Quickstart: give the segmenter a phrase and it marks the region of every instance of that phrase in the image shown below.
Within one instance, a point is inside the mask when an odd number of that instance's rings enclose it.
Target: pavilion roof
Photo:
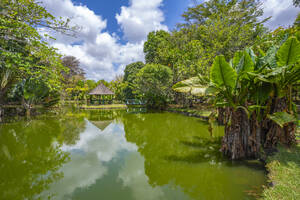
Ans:
[[[114,121],[112,120],[106,120],[104,121],[90,121],[90,122],[102,131],[104,131],[106,128],[107,127]]]
[[[89,95],[114,95],[114,92],[113,92],[102,83],[100,83],[97,87],[90,92]]]

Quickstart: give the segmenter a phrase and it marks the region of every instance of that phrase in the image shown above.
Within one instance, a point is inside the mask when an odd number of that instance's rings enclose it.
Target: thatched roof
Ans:
[[[90,92],[89,95],[114,95],[114,93],[102,83],[100,83],[97,87]]]
[[[90,121],[90,122],[102,131],[104,131],[106,127],[110,125],[113,121],[114,120],[108,120],[106,121]]]

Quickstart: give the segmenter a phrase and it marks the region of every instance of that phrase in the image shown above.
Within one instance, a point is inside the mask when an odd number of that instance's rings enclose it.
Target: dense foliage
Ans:
[[[137,73],[138,73],[140,69],[144,67],[144,63],[142,62],[134,62],[136,63],[132,63],[128,65],[127,65],[124,71],[124,76],[123,81],[124,85],[123,88],[124,98],[127,99],[134,99],[136,95],[134,93],[135,84]]]
[[[161,64],[167,66],[172,70],[173,76],[172,80],[173,84],[199,74],[203,77],[209,78],[209,69],[215,57],[222,54],[227,60],[231,58],[235,52],[258,43],[263,37],[267,30],[262,24],[268,19],[259,20],[263,13],[260,3],[254,0],[237,1],[237,0],[228,1],[211,0],[189,8],[183,15],[185,22],[178,25],[178,29],[171,32],[159,31],[149,33],[147,40],[144,45],[144,50],[146,63],[152,63]],[[176,93],[169,97],[174,99],[178,104],[182,96]],[[183,98],[189,98],[190,95],[187,95]]]
[[[51,101],[57,98],[57,92],[61,86],[61,77],[60,72],[65,70],[61,63],[60,56],[55,50],[42,40],[42,36],[37,31],[36,27],[46,27],[58,31],[68,33],[72,32],[68,26],[68,22],[61,21],[56,19],[41,6],[33,0],[22,0],[18,1],[4,0],[0,2],[0,76],[1,80],[0,93],[0,115],[1,117],[2,105],[7,101],[21,101],[25,109],[30,110],[32,103],[42,103],[47,101]],[[9,94],[13,95],[13,99],[9,99]],[[17,95],[12,94],[16,91]]]
[[[298,92],[294,88],[299,85],[300,75],[300,43],[295,36],[283,40],[286,41],[281,45],[277,45],[274,42],[272,46],[266,53],[260,51],[257,57],[250,47],[243,51],[236,52],[232,60],[228,63],[224,56],[216,56],[210,72],[210,82],[203,83],[202,77],[196,77],[191,80],[178,83],[173,87],[178,91],[185,92],[188,87],[191,91],[194,87],[206,88],[205,93],[202,92],[197,94],[212,95],[214,99],[214,106],[225,109],[225,113],[218,113],[224,115],[225,131],[225,135],[223,142],[222,151],[233,159],[238,159],[248,157],[256,157],[259,155],[261,148],[268,149],[275,148],[278,142],[283,144],[290,145],[295,142],[295,131],[296,127],[294,122],[297,120],[297,111],[293,99],[293,93]]]
[[[171,90],[172,82],[172,71],[167,67],[162,65],[156,64],[147,64],[138,72],[137,77],[136,83],[137,85],[137,93],[140,95],[141,99],[145,99],[147,101],[147,105],[152,108],[154,108],[161,109],[165,107],[169,99],[169,94]]]

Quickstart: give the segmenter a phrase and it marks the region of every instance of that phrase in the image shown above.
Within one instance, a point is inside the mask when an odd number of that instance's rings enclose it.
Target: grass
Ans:
[[[190,114],[202,117],[209,117],[212,112],[212,111],[206,109],[190,108],[170,108],[169,110],[171,111],[180,112],[188,114]]]
[[[24,106],[22,105],[3,105],[3,108],[22,108],[23,110]],[[43,108],[43,106],[41,105],[33,105],[33,108]]]
[[[124,104],[109,104],[105,105],[83,105],[79,107],[82,109],[115,109],[126,108],[128,107]]]
[[[267,160],[267,164],[266,166],[269,173],[268,177],[271,187],[266,187],[263,193],[263,200],[300,200],[300,144],[289,149],[282,147],[279,148],[279,152],[272,156]]]

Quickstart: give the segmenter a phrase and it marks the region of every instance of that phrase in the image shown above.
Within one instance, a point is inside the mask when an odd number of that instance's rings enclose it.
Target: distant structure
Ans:
[[[102,131],[103,131],[114,121],[112,120],[106,120],[104,121],[90,121],[90,122]]]
[[[108,88],[102,83],[101,82],[98,86],[89,93],[90,97],[90,103],[93,104],[96,102],[99,102],[99,104],[111,104],[115,94]]]

